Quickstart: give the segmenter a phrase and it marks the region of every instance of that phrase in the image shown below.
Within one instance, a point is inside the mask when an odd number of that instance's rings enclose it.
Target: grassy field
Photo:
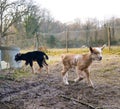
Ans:
[[[52,49],[48,49],[46,53],[49,57],[49,60],[47,60],[48,64],[50,64],[51,65],[56,63],[57,62],[61,61],[61,55],[66,53],[81,54],[88,53],[89,52],[89,48],[68,48],[68,52],[64,47],[64,49],[54,48]],[[120,55],[120,46],[112,46],[110,49],[110,51],[108,47],[105,47],[103,51],[103,55],[104,57],[108,57],[114,55]],[[21,50],[22,53],[25,53],[29,51],[32,51],[32,49],[28,49],[26,50]]]
[[[66,49],[48,49],[48,53],[47,51],[48,56],[50,56],[50,60],[48,61],[51,65],[52,64],[55,62],[60,60],[60,56],[63,54],[67,53],[82,54],[89,52],[89,48],[69,48],[68,51],[68,53]],[[108,47],[106,47],[103,51],[103,55],[120,55],[120,46],[112,46],[110,49],[110,51]]]
[[[59,49],[55,48],[57,49],[53,48],[55,49],[47,49],[49,50],[45,53],[49,56],[49,60],[47,60],[47,62],[49,65],[50,66],[55,64],[61,61],[61,55],[67,53],[82,54],[89,52],[89,48],[69,48],[68,51],[68,53],[66,49]],[[120,54],[120,46],[112,46],[110,50],[109,50],[107,46],[103,51],[103,54],[104,58],[110,58],[115,56],[115,55],[119,56]],[[29,77],[33,76],[33,74],[28,72],[31,72],[31,68],[28,66],[27,70],[24,71],[23,69],[18,70],[14,70],[14,73],[12,73],[11,78],[18,79],[25,77]],[[32,49],[30,49],[24,50],[26,49],[22,50],[19,52],[25,53],[29,51],[32,51]],[[108,69],[102,69],[101,73],[102,72],[105,72],[107,70],[113,69],[112,67]],[[34,62],[35,69],[38,69],[38,66],[36,62]],[[0,75],[0,78],[5,78],[5,77],[4,75]],[[102,62],[106,63],[105,59],[104,61],[103,59]],[[24,61],[23,64],[24,66]]]

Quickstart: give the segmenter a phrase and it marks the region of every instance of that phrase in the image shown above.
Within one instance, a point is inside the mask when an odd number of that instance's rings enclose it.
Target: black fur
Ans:
[[[23,54],[19,53],[15,55],[15,61],[19,61],[22,60],[26,61],[25,64],[28,65],[29,64],[32,68],[33,66],[33,61],[36,61],[38,64],[40,68],[44,66],[42,65],[48,66],[48,65],[45,60],[46,59],[48,59],[48,57],[44,52],[40,51],[31,51],[33,52],[28,52]],[[45,57],[44,58],[44,56],[45,56]]]

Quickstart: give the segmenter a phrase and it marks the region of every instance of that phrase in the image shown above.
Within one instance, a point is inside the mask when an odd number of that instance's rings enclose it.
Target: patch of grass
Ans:
[[[120,46],[112,46],[109,51],[109,48],[107,47],[103,50],[103,54],[113,54],[120,55]]]
[[[48,64],[52,65],[58,62],[57,60],[50,60],[49,59]]]
[[[5,79],[5,75],[1,75],[0,73],[0,80],[1,80]]]
[[[32,76],[33,74],[27,71],[25,71],[21,69],[17,70],[16,69],[12,75],[14,79],[15,78],[17,80],[23,78],[27,78]]]
[[[51,49],[47,50],[50,52],[46,53],[51,56],[60,56],[60,55],[65,53],[70,53],[79,54],[88,53],[89,52],[89,48],[70,48],[69,47],[68,52],[67,51],[66,49]],[[120,55],[120,46],[112,46],[110,50],[109,49],[108,47],[105,47],[104,51],[103,49],[103,54],[107,55],[105,54],[109,55],[113,54]]]
[[[103,73],[107,72],[111,72],[115,70],[117,67],[115,66],[110,66],[112,67],[102,69],[101,72]]]
[[[90,50],[87,48],[69,48],[68,51],[68,53],[66,49],[49,49],[49,52],[47,54],[51,56],[59,56],[63,54],[69,53],[78,54],[86,53]]]
[[[78,54],[87,53],[89,50],[89,48],[68,48],[68,53],[66,49],[66,48],[61,49],[57,48],[52,48],[54,49],[48,49],[48,52],[45,54],[48,54],[50,56],[60,56],[61,54],[70,53]],[[111,46],[110,51],[108,47],[105,47],[104,51],[103,49],[103,54],[115,54],[120,55],[120,46]],[[28,49],[26,50],[21,50],[22,53],[25,53],[29,51],[33,51],[33,49]]]

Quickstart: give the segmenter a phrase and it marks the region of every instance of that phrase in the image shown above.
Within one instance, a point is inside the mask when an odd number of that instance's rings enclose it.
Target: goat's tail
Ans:
[[[64,59],[65,55],[63,54],[62,53],[61,58]]]
[[[44,53],[46,59],[48,60],[50,58]]]

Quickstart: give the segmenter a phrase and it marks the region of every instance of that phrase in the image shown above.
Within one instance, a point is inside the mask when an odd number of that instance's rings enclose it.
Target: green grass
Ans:
[[[32,73],[28,71],[24,71],[23,69],[18,69],[20,70],[15,70],[13,74],[12,73],[12,77],[16,79],[17,80],[21,79],[22,78],[27,78],[33,76],[33,74]]]

